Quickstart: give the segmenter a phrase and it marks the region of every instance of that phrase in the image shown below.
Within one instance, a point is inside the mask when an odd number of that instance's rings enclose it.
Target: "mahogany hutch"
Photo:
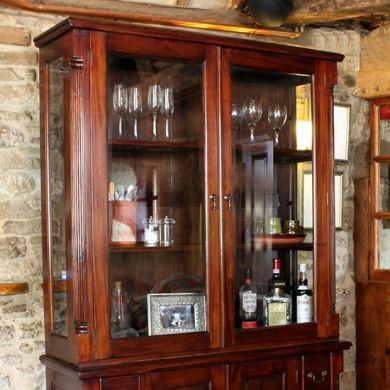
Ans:
[[[343,352],[350,344],[340,341],[335,303],[332,89],[336,81],[336,66],[342,55],[257,41],[113,22],[70,18],[35,39],[40,52],[44,286],[45,302],[46,353],[41,359],[46,366],[48,389],[91,390],[128,389],[338,389],[338,376],[343,369]],[[291,296],[292,317],[286,324],[266,326],[264,307],[274,257],[279,257],[287,294]],[[257,292],[255,328],[241,328],[237,298],[246,268],[251,268]],[[313,291],[312,316],[309,322],[297,323],[295,297],[299,265],[306,264],[310,286]],[[281,224],[298,219],[304,230],[291,233],[284,230],[269,231],[273,223]],[[274,118],[275,109],[283,114]]]

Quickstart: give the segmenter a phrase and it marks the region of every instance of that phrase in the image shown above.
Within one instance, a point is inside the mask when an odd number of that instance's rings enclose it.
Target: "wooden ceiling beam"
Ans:
[[[231,10],[205,10],[182,7],[171,7],[137,3],[127,3],[122,1],[108,0],[97,1],[95,0],[78,0],[56,1],[43,0],[39,1],[33,0],[0,0],[0,2],[18,8],[34,12],[75,16],[95,17],[121,20],[139,23],[190,28],[257,35],[261,35],[285,38],[297,38],[300,34],[296,32],[287,30],[262,28],[251,19],[240,12]]]

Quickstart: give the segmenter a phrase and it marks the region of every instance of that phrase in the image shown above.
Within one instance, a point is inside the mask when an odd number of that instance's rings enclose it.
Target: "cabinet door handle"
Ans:
[[[224,200],[227,201],[228,207],[228,211],[231,211],[232,207],[232,196],[230,194],[226,194],[225,196],[224,194]]]
[[[215,194],[210,194],[209,197],[210,201],[211,199],[212,206],[212,210],[216,210],[217,208],[217,195]]]
[[[312,372],[311,372],[307,374],[307,378],[309,381],[313,381],[315,383],[319,383],[324,382],[328,374],[326,370],[325,370],[321,372],[321,376],[317,378],[317,376]]]

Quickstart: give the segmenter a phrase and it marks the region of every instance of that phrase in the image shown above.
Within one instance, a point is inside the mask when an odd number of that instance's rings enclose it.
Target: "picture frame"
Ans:
[[[300,174],[298,189],[299,214],[299,218],[301,222],[301,226],[305,229],[309,230],[313,228],[313,181],[312,170],[303,170]],[[334,199],[335,215],[334,220],[336,229],[342,229],[343,211],[343,172],[336,172],[334,176]]]
[[[350,112],[351,106],[346,104],[335,103],[334,106],[334,159],[337,161],[342,161],[347,162],[348,160],[349,134],[350,130]]]
[[[205,294],[197,293],[165,293],[161,294],[147,294],[148,314],[148,336],[161,335],[171,335],[183,333],[202,332],[207,330],[206,311],[206,301]]]

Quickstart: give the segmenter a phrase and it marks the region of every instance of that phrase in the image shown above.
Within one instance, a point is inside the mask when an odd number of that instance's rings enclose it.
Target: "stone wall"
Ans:
[[[0,4],[0,179],[2,184],[0,188],[0,281],[28,281],[30,289],[29,293],[15,296],[0,297],[0,390],[44,390],[44,369],[39,362],[39,356],[44,351],[42,282],[41,269],[39,139],[39,101],[37,71],[37,50],[30,40],[63,18],[15,10]],[[352,96],[359,64],[360,36],[357,32],[331,29],[309,29],[299,41],[288,42],[322,49],[341,52],[346,55],[346,60],[338,67],[339,82],[335,91],[335,101],[351,104],[350,161],[362,153],[360,146],[366,142],[368,136],[367,116],[368,104]],[[337,232],[337,310],[340,315],[341,338],[355,342],[355,308],[352,229],[353,225],[353,184],[351,178],[352,164],[339,164],[338,168],[344,172],[344,202],[343,229]],[[342,378],[342,390],[354,390],[355,348],[345,353],[345,372]]]
[[[40,178],[39,128],[38,51],[32,42],[31,38],[53,25],[59,18],[34,15],[0,6],[0,184],[0,282],[29,282],[29,291],[26,295],[0,296],[0,390],[27,390],[44,389],[45,378],[44,369],[38,360],[44,349],[42,280],[41,257]]]

